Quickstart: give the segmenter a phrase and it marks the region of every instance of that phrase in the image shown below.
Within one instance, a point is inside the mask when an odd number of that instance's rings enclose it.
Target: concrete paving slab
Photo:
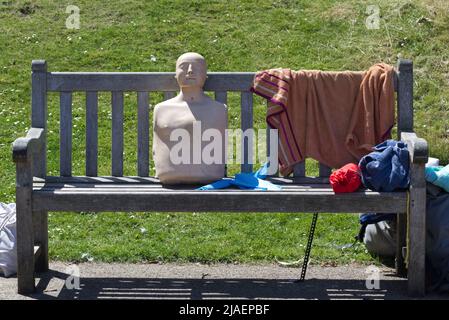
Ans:
[[[26,296],[16,294],[18,280],[14,277],[8,278],[0,278],[0,299],[62,299],[66,300],[81,299],[191,299],[196,300],[219,299],[323,299],[327,300],[356,299],[408,299],[406,279],[396,277],[393,269],[385,267],[376,268],[355,264],[333,267],[310,266],[305,282],[296,282],[300,275],[300,269],[296,267],[285,267],[274,264],[253,265],[245,264],[145,264],[107,263],[90,263],[72,264],[60,262],[51,262],[50,271],[39,275],[36,281],[36,293]],[[430,294],[424,299],[449,299],[449,295],[440,295]],[[79,289],[75,277],[79,272]],[[379,279],[377,287],[374,279]]]

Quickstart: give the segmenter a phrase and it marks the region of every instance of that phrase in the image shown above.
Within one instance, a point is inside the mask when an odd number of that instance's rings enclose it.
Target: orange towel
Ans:
[[[310,157],[332,168],[338,168],[350,162],[358,163],[360,158],[371,151],[372,147],[390,137],[390,132],[395,122],[394,111],[394,89],[393,78],[394,70],[392,66],[382,63],[372,66],[368,71],[356,72],[349,71],[337,72],[328,72],[313,70],[293,71],[289,69],[273,69],[261,71],[256,74],[251,91],[269,100],[267,115],[267,123],[273,128],[278,129],[279,137],[279,153],[280,173],[285,177],[293,171],[294,165]]]

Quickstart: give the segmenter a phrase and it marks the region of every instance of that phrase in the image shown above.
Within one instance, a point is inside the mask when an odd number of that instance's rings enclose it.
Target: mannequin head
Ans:
[[[203,56],[197,53],[192,52],[188,52],[183,54],[177,59],[176,66],[176,78],[178,83],[181,88],[192,87],[197,87],[202,88],[204,84],[207,77],[207,65],[205,60]]]

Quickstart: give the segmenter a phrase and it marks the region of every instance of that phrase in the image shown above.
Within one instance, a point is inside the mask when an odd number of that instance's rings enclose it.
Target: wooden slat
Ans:
[[[215,100],[222,103],[227,105],[228,103],[228,93],[225,91],[215,91]],[[225,169],[224,176],[227,177],[228,175],[228,166],[226,162],[226,159],[224,159],[225,161]],[[226,156],[227,153],[227,149],[225,149],[229,146],[225,145],[223,147],[223,151]],[[229,114],[229,109],[228,111],[228,116]]]
[[[165,91],[164,94],[164,101],[172,98],[176,96],[176,92],[174,91]]]
[[[111,192],[110,190],[96,191],[90,189],[77,191],[68,189],[63,191],[47,190],[33,192],[33,206],[39,209],[43,207],[52,211],[160,211],[167,212],[171,211],[180,212],[221,212],[225,211],[238,212],[346,212],[358,213],[363,212],[404,212],[406,206],[405,193],[352,193],[338,194],[326,192],[269,191],[262,192],[241,190],[191,191],[166,190],[162,191],[140,190],[130,190],[122,189],[118,192]]]
[[[397,276],[402,277],[406,277],[407,273],[405,263],[405,255],[403,255],[403,252],[406,247],[406,236],[407,216],[404,214],[397,214],[396,221],[396,242],[395,263],[395,267]]]
[[[152,177],[127,176],[123,177],[111,176],[100,176],[96,177],[80,176],[65,177],[53,176],[48,176],[44,179],[36,177],[33,178],[34,183],[102,183],[115,183],[119,184],[126,183],[124,184],[143,183],[159,183],[159,179]],[[289,185],[302,185],[327,184],[329,183],[328,179],[324,178],[316,177],[292,177],[294,178],[286,177],[288,178],[280,177],[270,177],[265,179],[276,184]]]
[[[119,191],[133,189],[138,189],[143,190],[147,189],[164,191],[167,190],[176,190],[191,191],[197,189],[198,185],[163,185],[158,182],[148,183],[143,182],[141,183],[107,183],[99,182],[93,183],[56,183],[34,184],[33,189],[38,191],[54,189],[65,189],[69,188],[82,189],[91,188],[97,190],[103,189]],[[311,184],[307,185],[282,185],[282,189],[287,191],[304,190],[316,192],[328,192],[332,194],[333,190],[330,184]],[[223,193],[237,189],[236,187],[232,188],[223,189]]]
[[[124,116],[123,115],[124,112],[123,107],[124,107],[123,92],[115,91],[112,94],[112,176],[123,176],[123,152],[124,148],[123,125]]]
[[[177,91],[179,86],[175,78],[175,72],[73,72],[50,72],[47,78],[47,87],[49,91]],[[255,72],[210,72],[204,86],[204,91],[247,91],[251,87]]]
[[[61,92],[60,95],[60,174],[63,176],[71,176],[72,166],[72,92]]]
[[[279,171],[278,152],[279,151],[278,146],[279,141],[278,138],[278,132],[273,131],[273,129],[267,122],[267,137],[266,141],[267,145],[267,160],[269,163],[269,171],[273,171],[274,173],[270,176],[277,176],[279,175]],[[269,102],[267,99],[267,109],[269,105]],[[270,148],[273,147],[275,148]]]
[[[64,177],[48,176],[45,180],[34,177],[33,182],[35,187],[42,187],[59,185],[68,187],[72,187],[96,185],[106,185],[110,186],[117,185],[117,188],[131,186],[135,187],[140,185],[144,188],[154,186],[160,187],[161,185],[159,179],[152,177],[129,176],[125,177],[104,176],[94,177],[81,176],[69,177]],[[332,189],[327,179],[307,177],[309,181],[305,181],[302,183],[298,183],[296,179],[305,179],[303,178],[293,178],[269,177],[264,179],[274,184],[282,186],[283,189],[288,188],[297,188]],[[199,185],[179,184],[173,185],[164,185],[164,188],[170,189],[191,190],[195,189]]]
[[[215,100],[222,103],[227,105],[227,92],[225,91],[216,91],[215,94]],[[224,176],[227,177],[228,175],[228,167],[226,163],[226,159],[224,159],[225,161],[225,169]],[[226,154],[227,150],[226,151],[227,146],[223,146],[224,154]],[[228,111],[228,116],[229,114],[229,109]]]
[[[28,161],[20,161],[16,163],[16,211],[17,245],[17,264],[18,292],[21,294],[26,294],[31,293],[35,290],[34,271],[34,241],[33,218],[32,209],[33,211],[32,196],[32,172],[31,163]]]
[[[48,254],[48,212],[44,210],[38,211],[33,210],[34,241],[35,243],[39,243],[39,250],[37,255],[35,251],[35,272],[43,272],[48,271],[49,267]]]
[[[138,108],[138,160],[137,167],[138,175],[144,177],[149,175],[149,96],[148,92],[137,92]]]
[[[275,177],[279,175],[279,171],[278,166],[279,168],[278,157],[278,135],[277,131],[270,127],[272,126],[267,125],[266,141],[267,147],[267,152],[268,172],[268,176]]]
[[[47,163],[46,131],[47,125],[47,63],[43,60],[32,60],[32,91],[31,102],[32,106],[31,125],[34,128],[43,128],[44,130],[42,134],[42,147],[38,152],[34,154],[33,165],[33,175],[37,177],[46,177]],[[35,263],[36,271],[41,272],[48,270],[48,213],[45,211],[35,211],[33,220],[34,234],[35,240],[41,243],[41,254],[35,258]]]
[[[398,72],[398,88],[397,93],[398,115],[397,113],[398,121],[398,141],[400,138],[401,132],[409,132],[413,131],[413,64],[411,60],[400,59],[397,66]]]
[[[103,191],[108,191],[116,193],[125,193],[129,191],[140,191],[163,192],[172,191],[195,192],[199,185],[163,185],[159,183],[136,183],[138,184],[124,183],[73,183],[69,184],[59,183],[48,183],[44,184],[35,184],[32,189],[36,192],[49,191],[66,192],[64,191],[83,192],[86,190],[91,190],[92,192]],[[289,192],[299,192],[299,194],[306,191],[310,193],[334,194],[331,184],[311,184],[309,185],[282,185],[282,191]],[[236,187],[230,187],[232,188],[220,189],[220,192],[225,193],[234,192],[239,189]],[[372,193],[374,192],[367,189],[362,189],[356,192],[363,194]]]
[[[227,104],[227,92],[225,91],[216,91],[215,94],[215,100],[220,102],[224,104]]]
[[[156,182],[160,181],[157,178],[153,177],[126,176],[122,177],[112,176],[100,176],[96,177],[82,176],[62,177],[58,176],[48,176],[44,179],[35,177],[33,179],[34,183],[95,183],[119,183],[117,184],[124,183],[145,183]]]
[[[252,172],[253,164],[253,147],[252,147],[255,143],[255,137],[251,135],[248,136],[248,139],[244,139],[245,134],[245,130],[253,128],[253,97],[252,92],[241,92],[241,128],[244,134],[243,134],[241,143],[243,148],[242,157],[241,172]]]
[[[415,132],[402,132],[401,137],[400,135],[400,140],[406,143],[408,148],[411,162],[416,163],[426,164],[428,161],[428,157],[429,151],[428,144],[426,140],[417,136]]]
[[[329,177],[332,171],[333,170],[329,167],[321,163],[319,163],[319,176],[324,178]]]
[[[409,228],[408,233],[409,240],[408,247],[409,252],[408,271],[408,291],[410,296],[422,296],[425,294],[426,286],[425,280],[426,276],[425,257],[426,259],[426,192],[425,163],[412,163],[410,170],[410,199],[408,217],[409,220],[408,225]]]
[[[98,160],[97,161],[98,155],[98,93],[96,92],[90,91],[86,93],[86,176],[97,176]]]
[[[115,177],[111,176],[91,177],[82,176],[70,177],[64,177],[49,176],[45,180],[34,177],[34,186],[35,190],[46,188],[55,188],[59,187],[70,188],[85,188],[89,187],[96,188],[143,188],[162,188],[168,190],[183,190],[187,191],[196,189],[200,185],[166,185],[162,186],[157,178],[153,177],[140,177],[136,176],[128,177]],[[295,178],[269,177],[266,180],[282,187],[282,190],[307,190],[322,191],[326,190],[330,192],[333,192],[331,187],[327,178],[311,177]]]
[[[47,63],[43,60],[32,60],[32,88],[31,103],[32,107],[31,118],[31,126],[35,128],[41,128],[46,129],[47,123]],[[46,130],[44,130],[43,148],[35,155],[34,167],[33,170],[35,176],[44,177],[46,174]]]
[[[196,184],[191,185],[189,184],[165,185],[161,184],[159,180],[155,178],[148,178],[131,181],[121,181],[117,179],[94,180],[79,182],[70,182],[66,181],[48,182],[43,183],[35,182],[33,186],[34,190],[40,190],[50,188],[114,188],[118,190],[121,188],[127,189],[128,188],[155,189],[192,191],[197,189],[200,185]],[[285,183],[277,181],[272,178],[267,178],[267,180],[282,187],[282,190],[302,190],[325,191],[333,192],[333,189],[329,183],[311,183],[307,184]],[[223,189],[224,191],[238,189],[237,187],[231,187],[229,188]],[[361,193],[367,191],[367,189],[360,189]],[[111,177],[115,179],[119,177]],[[140,179],[144,177],[136,177]]]
[[[293,173],[294,177],[298,177],[299,178],[301,177],[305,177],[305,161],[302,161],[294,166],[294,170]]]
[[[47,87],[49,91],[153,91],[161,91],[170,90],[175,91],[179,89],[179,85],[176,81],[174,72],[50,72],[47,78]],[[208,72],[208,78],[204,86],[204,91],[246,91],[251,87],[255,73],[253,72]]]
[[[298,176],[294,176],[294,182],[298,184],[316,184],[329,183],[329,178],[327,177],[316,177]]]
[[[122,185],[101,183],[97,184],[88,184],[84,183],[80,184],[56,184],[35,185],[33,188],[34,191],[46,191],[50,190],[65,191],[68,189],[74,190],[75,192],[87,190],[98,191],[108,190],[108,191],[120,193],[129,191],[150,190],[154,192],[163,192],[172,190],[187,191],[193,191],[199,186],[192,186],[189,190],[187,186],[166,186],[158,183],[144,184],[120,184]],[[290,185],[283,186],[282,190],[289,191],[296,191],[300,192],[305,191],[311,192],[328,193],[332,194],[334,189],[328,184],[323,184],[321,185],[312,185],[308,186]],[[222,193],[234,192],[237,188],[229,188],[221,190]]]

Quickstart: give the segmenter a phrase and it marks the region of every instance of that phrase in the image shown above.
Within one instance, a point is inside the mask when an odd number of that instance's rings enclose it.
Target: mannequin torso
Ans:
[[[225,133],[227,126],[227,106],[212,99],[203,92],[199,82],[186,88],[182,86],[191,79],[186,79],[181,85],[181,91],[177,96],[156,105],[154,111],[153,126],[154,130],[153,139],[153,158],[155,162],[156,174],[161,182],[167,184],[190,183],[206,183],[214,181],[223,177],[225,169],[224,145]],[[201,141],[202,134],[209,129],[213,129],[221,134],[221,160],[217,163],[205,163],[201,155],[204,148],[211,140]],[[180,140],[170,136],[176,129],[181,129],[188,133],[189,141],[181,141],[189,152],[188,163],[174,163],[172,153],[175,146],[180,144]],[[200,150],[194,148],[195,138],[198,143]],[[192,81],[197,79],[191,76]]]

